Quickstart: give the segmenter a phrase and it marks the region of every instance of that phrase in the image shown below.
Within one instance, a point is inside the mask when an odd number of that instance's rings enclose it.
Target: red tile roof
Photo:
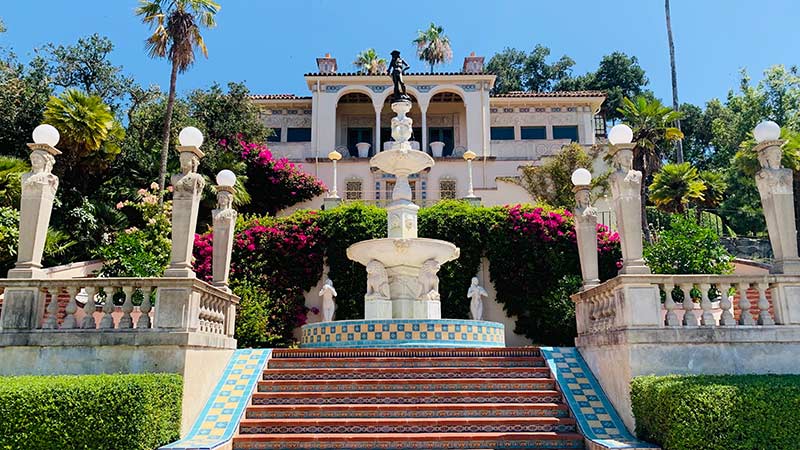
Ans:
[[[307,73],[303,76],[323,76],[327,77],[346,76],[355,76],[378,77],[385,77],[388,79],[389,75],[385,74],[368,74],[357,72],[349,72],[323,73],[316,72],[314,73]],[[485,72],[481,72],[477,73],[473,72],[436,72],[432,73],[428,72],[415,72],[403,74],[405,76],[439,76],[446,75],[444,76],[453,75],[492,75]]]
[[[533,97],[606,97],[605,93],[601,91],[584,90],[582,91],[563,91],[541,92],[512,91],[507,93],[499,94],[492,94],[491,97],[496,98],[510,98]]]
[[[310,96],[298,96],[294,94],[257,94],[249,96],[251,99],[256,100],[307,100],[313,98]]]

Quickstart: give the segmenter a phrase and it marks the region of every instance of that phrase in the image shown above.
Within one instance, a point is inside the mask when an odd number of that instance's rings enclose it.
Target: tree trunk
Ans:
[[[673,107],[674,111],[679,111],[679,105],[677,85],[677,79],[675,57],[675,53],[671,23],[670,4],[669,0],[665,0],[665,11],[669,50],[670,55],[671,75]],[[684,159],[682,143],[682,139],[676,141],[676,157],[677,163],[683,163]],[[675,124],[676,127],[679,131],[681,128],[680,119],[676,119]]]
[[[162,148],[159,175],[159,190],[163,192],[165,188],[166,177],[170,140],[170,132],[172,116],[176,93],[176,84],[178,68],[176,62],[173,62],[171,71],[169,95],[165,113],[164,125],[162,139]],[[163,195],[160,200],[163,202]]]

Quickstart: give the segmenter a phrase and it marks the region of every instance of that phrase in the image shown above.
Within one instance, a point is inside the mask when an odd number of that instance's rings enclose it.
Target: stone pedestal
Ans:
[[[228,281],[237,213],[232,207],[234,191],[232,187],[222,186],[217,186],[218,208],[212,212],[213,222],[213,244],[212,267],[212,285],[229,292]]]
[[[366,299],[365,300],[365,320],[382,319],[391,319],[393,314],[393,308],[392,301],[384,299]]]
[[[173,277],[192,278],[196,276],[192,268],[192,256],[199,206],[205,182],[202,176],[197,171],[199,161],[204,155],[197,147],[179,147],[182,174],[174,175],[171,180],[174,188],[172,219],[172,243],[170,264],[164,275],[166,277]]]
[[[613,205],[616,217],[621,246],[623,261],[619,274],[651,274],[650,268],[646,266],[643,257],[643,237],[641,215],[641,193],[642,173],[632,169],[633,155],[633,144],[618,144],[614,150],[614,170],[608,179],[612,189]]]
[[[323,210],[329,210],[337,207],[342,204],[343,200],[339,197],[327,197],[323,199]]]
[[[417,237],[417,214],[420,207],[406,200],[405,201],[394,203],[386,208],[387,209],[388,237],[395,238],[412,238]]]
[[[575,193],[577,206],[574,212],[575,229],[584,289],[599,284],[598,252],[597,251],[597,210],[590,205],[590,186],[576,186],[573,190]]]
[[[423,319],[441,319],[441,304],[440,300],[417,300],[414,304],[414,318]]]

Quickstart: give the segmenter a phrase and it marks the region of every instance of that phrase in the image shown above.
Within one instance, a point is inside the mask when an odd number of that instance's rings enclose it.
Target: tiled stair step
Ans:
[[[257,392],[336,392],[347,391],[351,392],[360,391],[421,391],[425,392],[436,391],[483,391],[544,390],[551,390],[555,388],[555,383],[553,379],[545,378],[490,378],[486,379],[476,378],[464,378],[460,379],[397,379],[389,381],[378,379],[348,380],[317,380],[313,382],[302,380],[259,381]]]
[[[422,404],[465,403],[562,403],[560,392],[554,390],[504,391],[490,391],[442,391],[426,392],[422,391],[412,392],[376,391],[322,392],[253,392],[252,399],[252,405],[328,405],[377,404],[406,404],[411,405]]]
[[[550,370],[544,367],[415,367],[413,368],[390,368],[386,369],[376,368],[347,368],[325,369],[269,369],[264,371],[263,380],[331,380],[354,379],[396,379],[403,378],[412,379],[455,378],[550,378]]]
[[[322,349],[275,349],[272,354],[272,359],[295,358],[341,358],[352,359],[356,358],[391,357],[414,358],[458,358],[456,359],[483,357],[537,357],[541,355],[539,349],[535,347],[524,347],[520,348],[467,348],[463,349],[453,348],[396,348],[392,349],[380,348]]]
[[[575,432],[575,421],[571,418],[446,418],[386,419],[248,419],[240,421],[239,434],[258,434],[269,433],[292,434],[321,433],[443,433],[457,432],[461,433],[516,432]]]
[[[298,450],[303,449],[326,450],[340,450],[385,449],[408,450],[432,449],[443,450],[457,449],[461,450],[490,449],[547,449],[554,450],[583,449],[583,437],[575,433],[531,432],[527,433],[382,433],[358,434],[265,434],[241,435],[234,438],[233,450],[253,450],[257,449],[270,450]]]
[[[482,357],[458,359],[454,358],[415,358],[393,357],[356,358],[352,359],[342,358],[271,358],[268,364],[268,369],[294,369],[335,368],[402,368],[425,367],[545,367],[544,359],[537,356],[523,357]]]
[[[406,404],[356,405],[254,405],[247,408],[245,414],[245,419],[279,419],[346,418],[356,419],[365,418],[412,418],[477,417],[553,417],[560,418],[569,416],[568,408],[564,404],[554,403],[481,403],[477,404],[424,404],[414,405],[412,409]]]

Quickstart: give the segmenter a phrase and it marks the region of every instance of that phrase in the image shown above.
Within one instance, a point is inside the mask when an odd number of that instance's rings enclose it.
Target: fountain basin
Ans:
[[[434,165],[434,161],[432,157],[426,153],[418,150],[407,150],[391,149],[379,153],[370,159],[370,165],[379,169],[387,173],[396,174],[409,174],[419,172]]]
[[[430,259],[434,259],[441,264],[458,258],[460,254],[460,249],[452,243],[440,240],[424,238],[383,238],[359,242],[352,245],[347,249],[347,257],[366,266],[372,260],[378,260],[388,269],[392,267],[400,266],[421,267],[424,262]]]

